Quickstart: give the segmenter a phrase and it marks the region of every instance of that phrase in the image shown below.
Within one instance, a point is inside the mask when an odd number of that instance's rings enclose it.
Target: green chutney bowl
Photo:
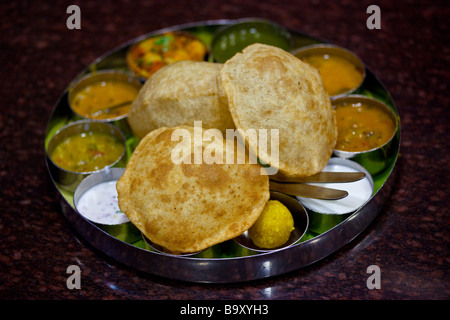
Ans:
[[[291,35],[288,30],[275,23],[262,19],[242,19],[231,25],[227,25],[219,29],[214,36],[211,43],[211,52],[215,62],[223,63],[248,46],[255,43],[258,43],[270,45],[283,49],[289,52],[291,49]]]

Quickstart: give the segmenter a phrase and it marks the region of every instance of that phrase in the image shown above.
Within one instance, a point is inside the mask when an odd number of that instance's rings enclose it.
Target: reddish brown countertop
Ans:
[[[449,219],[447,207],[449,170],[448,113],[450,102],[448,91],[450,56],[449,25],[450,7],[447,1],[376,1],[381,10],[381,30],[369,30],[366,26],[367,8],[373,1],[207,1],[174,1],[168,6],[165,1],[122,1],[101,3],[97,1],[24,1],[2,4],[0,11],[1,74],[0,153],[0,299],[338,299],[449,299]],[[57,100],[70,81],[94,59],[126,41],[156,29],[188,22],[241,17],[262,17],[353,50],[366,62],[367,67],[379,77],[391,93],[401,117],[401,154],[398,164],[398,176],[391,196],[374,222],[355,239],[336,253],[308,267],[280,276],[246,283],[213,285],[193,284],[160,278],[128,268],[92,248],[77,235],[61,213],[44,161],[44,136],[48,120]],[[66,7],[77,3],[81,9],[81,30],[68,30],[66,26]],[[81,290],[68,290],[66,284],[68,265],[77,265],[82,269]],[[368,265],[380,266],[381,276],[381,289],[369,290],[366,285]]]

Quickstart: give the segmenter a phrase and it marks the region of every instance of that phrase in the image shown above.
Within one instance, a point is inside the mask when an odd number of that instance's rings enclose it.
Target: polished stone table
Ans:
[[[450,299],[449,276],[449,220],[448,209],[449,147],[448,138],[450,97],[448,93],[450,55],[448,18],[450,14],[449,1],[377,1],[381,11],[381,29],[367,29],[367,9],[373,1],[193,1],[189,2],[174,0],[169,4],[159,1],[81,1],[81,29],[69,30],[66,25],[68,3],[61,1],[19,1],[4,3],[0,9],[0,58],[1,63],[0,162],[0,299],[214,299],[228,299],[345,300],[349,299],[400,300],[408,299],[445,300]],[[351,49],[361,57],[372,72],[379,77],[391,93],[401,117],[402,132],[398,174],[392,193],[373,223],[351,242],[334,254],[305,268],[282,275],[250,282],[230,284],[195,284],[161,278],[126,267],[93,248],[78,235],[60,212],[55,189],[47,172],[44,155],[44,138],[47,122],[57,100],[72,79],[97,57],[128,40],[151,31],[182,23],[232,18],[259,17],[269,19],[291,28]],[[68,265],[78,265],[81,270],[81,290],[69,290],[66,285]],[[369,290],[366,285],[369,265],[378,265],[381,273],[381,288]]]

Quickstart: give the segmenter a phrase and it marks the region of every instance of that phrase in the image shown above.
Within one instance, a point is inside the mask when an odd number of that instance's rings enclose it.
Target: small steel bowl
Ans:
[[[121,71],[117,70],[101,70],[85,75],[78,80],[73,84],[71,86],[68,93],[68,98],[69,104],[74,115],[80,119],[90,119],[102,122],[111,122],[119,120],[126,118],[129,114],[125,114],[118,116],[105,119],[101,119],[93,118],[79,114],[74,108],[73,101],[77,94],[88,86],[97,83],[111,81],[116,81],[125,83],[130,85],[134,87],[139,91],[142,86],[141,82],[137,78],[126,72]]]
[[[309,218],[306,210],[300,202],[293,197],[280,192],[270,191],[270,200],[277,200],[284,204],[291,213],[294,220],[294,225],[295,229],[292,231],[288,240],[285,244],[276,248],[270,249],[261,248],[255,245],[249,236],[247,231],[237,237],[232,239],[240,245],[250,250],[258,252],[270,252],[287,248],[299,242],[306,232],[308,228],[309,224]]]
[[[141,89],[142,85],[138,78],[126,72],[117,70],[102,70],[94,72],[85,75],[73,83],[68,91],[68,101],[75,120],[93,120],[101,122],[109,122],[114,124],[120,128],[125,133],[131,132],[127,121],[128,113],[103,119],[88,116],[78,113],[74,107],[73,102],[77,94],[88,86],[101,82],[114,81],[120,82],[128,84],[137,89],[137,93]]]
[[[112,236],[126,243],[133,243],[141,238],[141,233],[128,219],[125,214],[121,213],[116,214],[114,218],[106,220],[101,217],[96,217],[89,213],[85,212],[81,206],[82,204],[82,197],[93,188],[100,184],[118,180],[122,175],[125,169],[126,168],[109,168],[92,174],[85,178],[78,186],[75,191],[73,200],[76,211],[86,219],[93,223],[101,229]],[[102,199],[95,196],[92,197],[98,202]],[[118,207],[114,210],[120,210]]]
[[[361,95],[349,95],[344,97],[339,98],[332,101],[333,106],[343,102],[354,103],[362,102],[371,106],[373,106],[385,111],[391,117],[394,122],[395,126],[394,132],[392,136],[387,142],[380,146],[366,151],[346,151],[335,149],[334,154],[341,158],[350,159],[360,164],[367,169],[370,174],[374,175],[383,171],[388,166],[395,154],[395,147],[398,138],[399,120],[398,116],[395,113],[392,108],[378,100],[373,98]]]
[[[277,24],[263,19],[243,19],[235,21],[236,23],[219,28],[213,37],[211,44],[211,52],[213,57],[216,62],[223,63],[249,45],[255,43],[260,43],[275,46],[283,49],[287,51],[291,51],[291,35],[288,30]]]
[[[179,253],[175,253],[168,250],[161,246],[154,243],[149,239],[142,233],[141,234],[142,238],[147,247],[156,252],[166,255],[174,256],[185,257],[193,256],[199,254],[205,250],[203,250],[197,252]]]
[[[66,191],[74,192],[83,179],[96,172],[104,171],[111,167],[124,165],[124,163],[126,156],[126,139],[123,133],[115,126],[108,123],[89,120],[80,120],[69,124],[60,129],[53,135],[49,141],[46,149],[46,153],[49,170],[56,184]],[[99,132],[109,134],[119,140],[123,144],[124,150],[119,158],[109,165],[101,169],[87,172],[77,172],[64,169],[54,163],[51,156],[56,146],[67,138],[75,134],[89,131]]]
[[[330,98],[333,99],[347,95],[354,92],[360,88],[365,79],[366,75],[366,69],[365,65],[361,59],[357,55],[350,51],[342,47],[334,45],[328,44],[315,44],[299,48],[291,52],[294,55],[298,58],[302,60],[306,57],[313,55],[325,55],[336,56],[344,59],[353,64],[358,71],[361,72],[362,78],[361,82],[356,86],[348,90],[348,91],[333,95],[330,95]]]
[[[83,197],[88,192],[100,184],[109,182],[116,181],[121,177],[125,169],[126,168],[109,168],[92,174],[85,178],[78,186],[75,191],[73,200],[75,208],[79,214],[92,222],[99,224],[108,225],[115,225],[129,222],[128,217],[122,213],[115,216],[114,219],[107,219],[106,221],[104,217],[98,217],[92,216],[84,211],[80,203]],[[117,205],[117,208],[111,207],[116,210],[120,210]],[[98,202],[101,198],[95,197]]]
[[[160,34],[155,34],[145,38],[131,45],[128,49],[126,55],[126,62],[128,67],[141,81],[145,81],[161,68],[171,63],[181,60],[186,60],[185,57],[174,58],[169,55],[173,49],[169,46],[163,49],[164,54],[161,54],[161,46],[165,41],[164,37],[169,35],[179,39],[188,39],[191,41],[196,41],[197,45],[200,45],[195,49],[202,49],[198,52],[203,54],[200,56],[187,58],[190,60],[199,61],[204,61],[208,59],[209,51],[207,46],[201,38],[190,32],[181,30],[177,30],[175,31],[170,31]],[[136,50],[145,54],[150,54],[155,53],[159,55],[162,60],[159,61],[158,67],[149,71],[144,69],[139,66],[140,57],[137,62],[133,54]],[[192,50],[191,46],[188,50]],[[161,41],[161,43],[157,42]]]
[[[332,157],[328,162],[323,171],[334,172],[361,172],[365,173],[365,177],[358,181],[343,183],[310,183],[313,185],[348,191],[348,196],[342,199],[336,200],[326,200],[298,197],[296,197],[303,205],[307,210],[309,217],[309,227],[310,231],[319,234],[329,230],[348,218],[351,214],[360,208],[373,196],[374,186],[373,178],[367,170],[359,164],[353,161],[336,157]]]

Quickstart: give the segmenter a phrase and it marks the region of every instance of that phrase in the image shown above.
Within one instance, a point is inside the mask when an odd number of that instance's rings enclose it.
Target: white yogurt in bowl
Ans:
[[[121,211],[118,205],[118,196],[116,188],[117,181],[122,175],[125,169],[121,168],[112,168],[106,171],[93,174],[84,179],[77,188],[74,195],[74,205],[79,214],[92,222],[107,225],[116,225],[126,223],[130,221],[126,215]]]
[[[345,214],[355,211],[366,203],[372,196],[374,189],[374,185],[373,180],[369,172],[363,167],[354,161],[338,158],[331,158],[325,167],[322,171],[335,172],[363,172],[367,175],[362,179],[357,181],[344,183],[309,183],[307,184],[348,191],[348,196],[338,200],[324,200],[300,197],[297,197],[300,202],[307,208],[315,212],[323,214],[334,214],[338,215]]]

